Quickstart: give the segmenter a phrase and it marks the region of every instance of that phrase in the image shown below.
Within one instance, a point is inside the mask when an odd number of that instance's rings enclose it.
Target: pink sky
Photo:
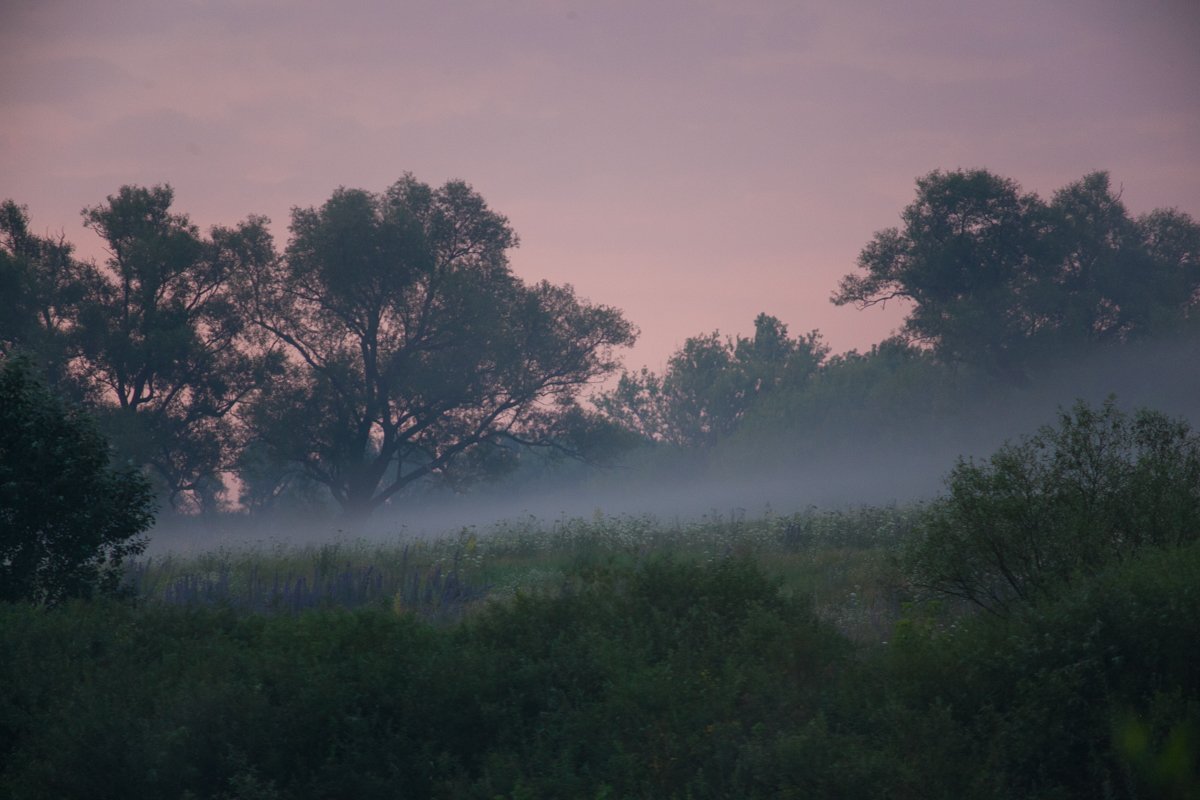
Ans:
[[[827,298],[874,231],[896,224],[917,177],[937,168],[986,167],[1044,195],[1094,169],[1108,169],[1134,213],[1170,205],[1200,216],[1200,4],[1194,0],[928,0],[921,2],[583,2],[540,0],[347,3],[299,2],[0,0],[0,196],[28,205],[36,231],[64,232],[88,256],[102,252],[80,224],[79,211],[127,184],[172,183],[180,209],[205,228],[259,213],[270,216],[282,247],[291,207],[321,204],[338,185],[381,191],[407,170],[429,184],[463,177],[512,222],[523,242],[511,259],[520,276],[574,284],[583,297],[622,308],[643,334],[627,365],[659,368],[685,338],[702,332],[747,333],[760,310],[777,315],[797,333],[818,327],[836,351],[871,346],[899,323],[902,309],[859,311],[831,306]]]

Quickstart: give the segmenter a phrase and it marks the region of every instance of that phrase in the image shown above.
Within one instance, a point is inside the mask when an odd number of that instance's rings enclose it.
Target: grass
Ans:
[[[139,603],[100,598],[51,608],[0,603],[0,773],[0,796],[85,798],[101,785],[121,797],[479,797],[957,797],[994,799],[1016,797],[1196,797],[1200,691],[1195,665],[1200,657],[1200,549],[1151,549],[1006,616],[947,616],[928,604],[901,605],[912,593],[898,577],[895,557],[910,535],[915,509],[861,509],[749,520],[734,516],[683,524],[636,518],[534,521],[463,530],[433,541],[335,542],[320,546],[271,546],[146,559],[129,570]]]
[[[884,641],[899,613],[904,590],[894,565],[894,554],[914,525],[917,508],[863,508],[835,511],[812,510],[787,516],[710,515],[693,522],[666,522],[647,516],[564,518],[548,522],[534,518],[499,523],[485,528],[469,527],[440,538],[373,541],[362,539],[298,546],[282,544],[227,548],[199,554],[155,556],[131,563],[126,575],[128,588],[152,603],[222,605],[263,612],[295,612],[314,608],[380,606],[434,620],[454,620],[489,602],[509,600],[519,594],[557,594],[579,572],[598,567],[634,566],[650,556],[665,554],[684,561],[713,561],[733,555],[748,557],[779,583],[785,594],[810,599],[818,614],[858,641]]]

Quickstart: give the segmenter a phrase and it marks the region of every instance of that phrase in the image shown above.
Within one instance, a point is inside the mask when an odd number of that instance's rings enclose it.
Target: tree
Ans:
[[[644,368],[638,373],[624,373],[615,389],[596,397],[597,408],[616,423],[650,440],[667,442],[684,447],[711,446],[734,430],[747,411],[761,398],[782,387],[801,384],[815,372],[829,351],[816,331],[793,339],[788,337],[787,327],[776,318],[762,313],[755,319],[755,336],[723,339],[718,332],[690,338],[670,359],[662,377]]]
[[[581,387],[616,368],[613,349],[633,343],[635,332],[615,309],[579,302],[571,288],[541,283],[528,287],[512,274],[506,252],[518,242],[506,219],[488,208],[482,197],[464,182],[452,181],[435,190],[407,175],[381,194],[341,188],[321,207],[293,210],[292,239],[283,258],[249,272],[244,288],[245,303],[266,344],[281,344],[291,355],[285,373],[245,411],[247,426],[275,459],[300,464],[311,478],[326,487],[349,516],[363,517],[418,480],[453,477],[455,467],[479,462],[482,450],[501,447],[504,442],[551,446]]]
[[[1050,207],[1051,225],[1047,236],[1054,265],[1058,304],[1056,326],[1061,340],[1106,344],[1178,332],[1195,306],[1200,285],[1200,226],[1186,215],[1174,210],[1160,210],[1132,219],[1106,173],[1096,171],[1056,192]]]
[[[20,351],[35,358],[46,379],[55,389],[78,398],[83,396],[85,389],[70,368],[74,355],[72,334],[80,303],[86,290],[84,276],[87,268],[73,257],[73,247],[62,238],[39,237],[30,231],[27,209],[7,199],[0,206],[0,355],[8,356]]]
[[[1047,215],[1043,203],[1035,196],[1022,194],[1016,183],[982,170],[947,172],[936,171],[917,180],[917,199],[903,211],[904,230],[893,228],[878,232],[858,257],[858,265],[866,274],[844,276],[832,301],[838,305],[854,303],[859,309],[900,299],[912,302],[912,310],[902,329],[909,340],[929,343],[946,362],[968,361],[1007,378],[1021,379],[1026,345],[1044,321],[1037,307],[1024,302],[1037,282],[1041,228]]]
[[[1057,427],[1046,426],[1020,443],[1005,445],[984,462],[960,461],[947,478],[948,494],[930,507],[922,534],[909,554],[909,566],[918,585],[968,600],[988,610],[1003,614],[1013,602],[1051,595],[1080,573],[1092,573],[1145,547],[1177,547],[1200,538],[1200,440],[1185,422],[1144,409],[1131,416],[1120,411],[1111,397],[1099,410],[1081,402],[1060,414]]]
[[[32,365],[24,358],[5,358],[0,365],[0,600],[49,604],[116,588],[123,559],[141,553],[146,543],[139,536],[152,524],[152,495],[148,483],[135,467],[117,468],[111,462],[109,446],[89,417],[65,404],[36,378]]]
[[[1016,183],[983,170],[935,172],[917,180],[917,199],[903,211],[904,228],[879,231],[861,253],[857,264],[863,273],[844,276],[831,301],[863,308],[901,299],[913,305],[901,331],[907,340],[928,344],[944,362],[972,364],[1017,385],[1026,381],[1034,360],[1082,346],[1103,345],[1177,330],[1194,311],[1200,286],[1200,225],[1179,211],[1157,211],[1137,219],[1131,218],[1104,172],[1094,172],[1058,191],[1050,204],[1022,191]]]
[[[229,412],[261,381],[270,362],[267,354],[251,355],[242,345],[244,322],[231,291],[233,277],[275,256],[262,218],[250,218],[234,229],[214,228],[206,240],[185,215],[171,212],[174,195],[170,186],[143,187],[125,186],[101,205],[83,210],[84,223],[103,238],[111,255],[102,269],[92,266],[76,326],[83,371],[98,390],[102,423],[124,453],[150,469],[175,505],[190,497],[192,503],[211,504],[220,489],[219,472],[229,465],[235,436]]]

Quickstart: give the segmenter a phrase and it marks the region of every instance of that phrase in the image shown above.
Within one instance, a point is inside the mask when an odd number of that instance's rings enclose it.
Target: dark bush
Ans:
[[[815,618],[806,605],[788,599],[751,563],[733,559],[704,565],[657,559],[632,570],[595,570],[565,598],[523,598],[510,607],[497,608],[467,627],[472,645],[489,667],[487,710],[497,735],[478,784],[480,796],[585,797],[778,797],[769,781],[763,786],[755,775],[761,753],[780,731],[812,719],[822,682],[833,678],[849,652],[848,644]]]
[[[305,612],[298,615],[256,615],[229,610],[106,603],[68,603],[48,614],[15,605],[0,611],[0,711],[0,795],[19,797],[218,797],[248,791],[283,797],[594,797],[777,797],[783,757],[807,785],[827,785],[833,778],[819,746],[808,747],[801,765],[795,748],[776,751],[775,738],[816,718],[821,686],[836,679],[849,645],[745,562],[724,561],[711,565],[665,562],[576,576],[563,596],[525,597],[454,627],[436,627],[378,610]]]
[[[867,677],[863,696],[843,704],[853,730],[873,729],[879,737],[875,746],[898,754],[907,750],[923,784],[940,788],[926,796],[998,798],[1094,798],[1196,797],[1200,789],[1200,764],[1192,748],[1200,730],[1200,544],[1178,548],[1151,548],[1062,589],[1055,597],[1024,604],[1003,617],[981,616],[965,620],[949,632],[909,625],[889,647],[884,671]]]
[[[908,565],[918,585],[964,599],[996,613],[1006,613],[1014,602],[1052,595],[1081,574],[1090,574],[1147,546],[1177,546],[1200,538],[1200,440],[1185,423],[1145,409],[1130,416],[1120,411],[1111,398],[1099,410],[1081,402],[1060,415],[1057,427],[1046,426],[1020,443],[1005,445],[985,462],[960,461],[947,480],[949,493],[930,507],[922,532],[908,554]]]
[[[38,381],[28,360],[12,357],[0,364],[0,600],[55,604],[69,597],[79,597],[116,588],[123,559],[141,552],[145,542],[139,537],[153,521],[149,483],[134,469],[120,469],[111,464],[109,446],[86,414],[71,408]]]

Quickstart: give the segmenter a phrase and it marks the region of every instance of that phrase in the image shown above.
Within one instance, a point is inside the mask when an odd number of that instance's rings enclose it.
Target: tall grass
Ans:
[[[348,540],[316,545],[274,544],[221,549],[194,555],[159,555],[131,563],[126,574],[127,589],[148,601],[178,605],[224,605],[260,612],[296,612],[314,608],[379,606],[432,619],[456,619],[484,602],[509,600],[518,594],[559,594],[572,576],[591,567],[635,566],[650,556],[668,554],[685,561],[715,561],[734,555],[753,559],[790,594],[811,600],[818,613],[858,640],[884,639],[899,611],[902,589],[895,573],[893,555],[915,525],[918,508],[863,508],[835,511],[812,509],[798,514],[747,518],[743,512],[713,513],[694,521],[667,521],[649,516],[603,516],[543,520],[531,517],[482,527],[472,526],[434,539]]]

